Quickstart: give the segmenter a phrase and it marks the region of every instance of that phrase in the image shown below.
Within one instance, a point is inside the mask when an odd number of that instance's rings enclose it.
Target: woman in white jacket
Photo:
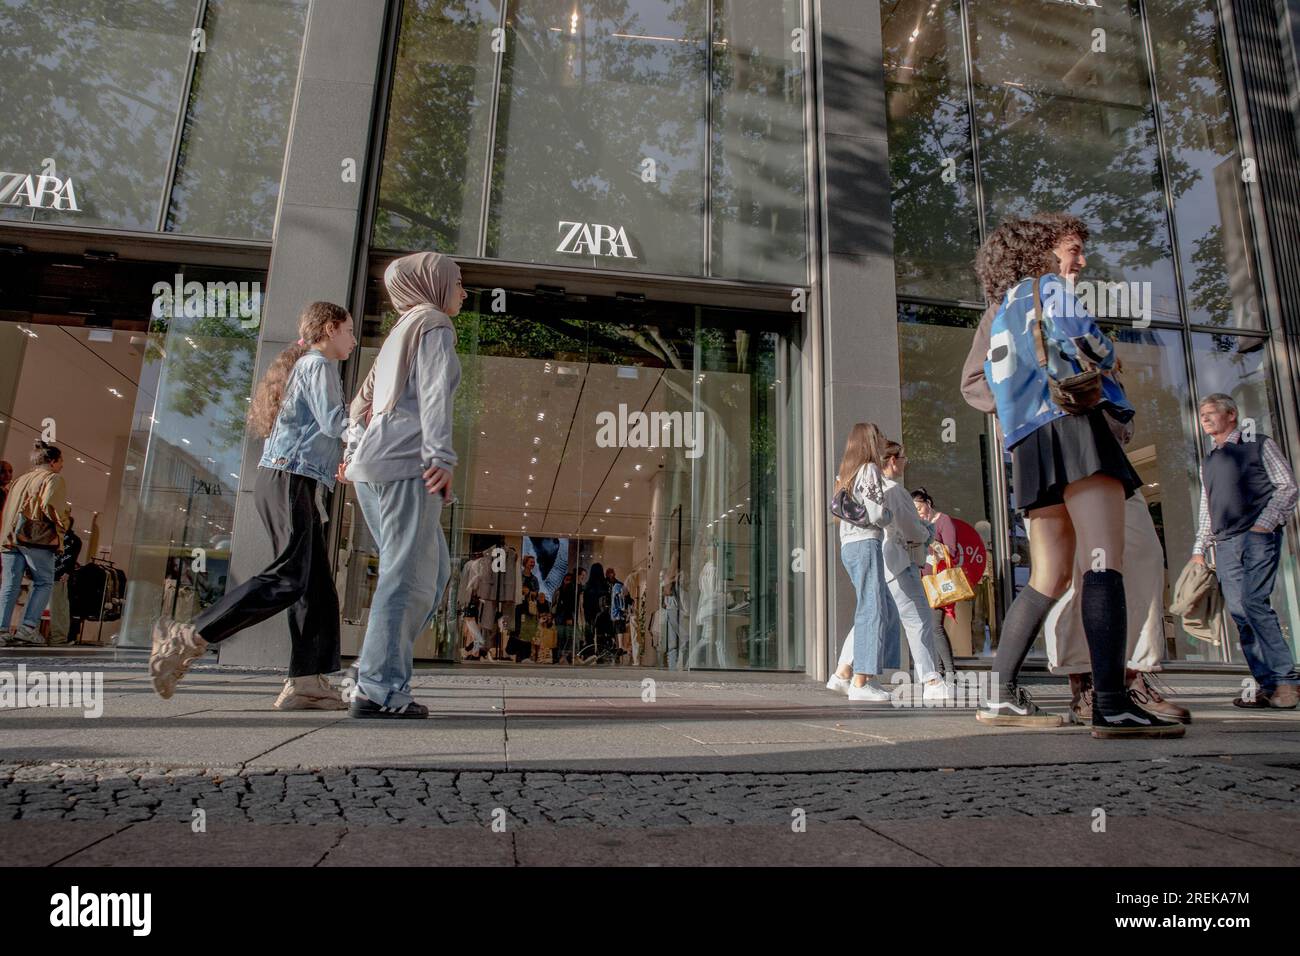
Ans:
[[[937,659],[933,619],[917,567],[933,537],[932,527],[920,518],[907,491],[901,484],[906,458],[901,444],[887,440],[883,446],[884,505],[891,514],[885,527],[882,551],[886,582],[892,606],[885,625],[885,638],[894,641],[900,621],[907,639],[918,681],[923,684],[925,699],[943,699],[952,696],[952,690],[934,666]],[[848,693],[853,666],[855,631],[851,629],[843,645],[836,672],[827,684],[827,688]]]

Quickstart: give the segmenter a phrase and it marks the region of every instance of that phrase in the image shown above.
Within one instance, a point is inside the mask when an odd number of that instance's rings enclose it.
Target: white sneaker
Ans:
[[[850,684],[846,692],[850,701],[887,702],[892,700],[892,695],[878,686],[872,681],[868,681],[864,686],[857,686]]]
[[[840,677],[833,673],[825,686],[829,690],[841,693],[847,693],[849,687],[852,679]]]
[[[924,684],[923,698],[926,700],[946,700],[953,699],[955,695],[953,686],[942,680],[939,680]]]

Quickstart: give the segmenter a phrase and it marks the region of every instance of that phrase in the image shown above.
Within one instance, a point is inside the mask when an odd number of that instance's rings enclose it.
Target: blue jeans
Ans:
[[[35,630],[39,627],[41,615],[48,605],[54,582],[55,551],[51,550],[20,546],[15,550],[2,551],[3,584],[0,588],[0,630],[7,630],[17,603],[24,572],[30,573],[33,580],[33,587],[25,609],[21,625],[23,630]]]
[[[1292,651],[1281,630],[1276,613],[1271,607],[1270,600],[1280,559],[1282,530],[1278,529],[1269,533],[1249,531],[1215,542],[1216,571],[1228,611],[1237,626],[1242,652],[1256,681],[1264,693],[1270,693],[1280,684],[1300,684]]]
[[[854,622],[853,669],[855,673],[878,675],[882,673],[885,665],[883,650],[887,639],[897,644],[898,627],[897,616],[888,593],[883,566],[882,543],[879,539],[861,539],[841,545],[841,558],[855,589],[857,600]]]
[[[401,707],[413,699],[410,693],[414,641],[430,624],[451,575],[448,547],[440,525],[443,497],[427,493],[423,480],[417,478],[388,482],[356,482],[354,492],[379,551],[379,575],[357,668],[357,688],[361,695],[380,706]]]

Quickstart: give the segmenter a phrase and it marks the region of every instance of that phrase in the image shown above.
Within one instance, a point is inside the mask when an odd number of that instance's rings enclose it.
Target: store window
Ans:
[[[224,594],[257,336],[258,293],[266,273],[170,263],[86,259],[26,253],[19,268],[0,276],[0,298],[7,306],[0,319],[0,455],[23,473],[34,439],[44,436],[64,451],[64,472],[80,553],[68,589],[71,640],[147,646],[152,624],[162,613],[185,621]],[[185,299],[176,310],[158,290],[174,287],[177,274],[183,275]]]
[[[616,9],[590,2],[512,0],[504,10],[486,1],[465,6],[413,0],[405,5],[387,124],[373,242],[379,249],[418,249],[587,268],[803,283],[807,280],[802,52],[794,50],[799,6],[794,0],[764,0],[762,15],[700,0],[639,0]]]
[[[791,559],[804,540],[800,360],[788,314],[739,313],[668,304],[551,299],[521,292],[507,292],[505,312],[491,311],[492,291],[475,292],[455,321],[463,375],[455,402],[455,503],[442,513],[454,570],[444,605],[416,646],[416,657],[451,660],[486,653],[501,658],[552,660],[550,649],[531,650],[545,608],[574,607],[573,656],[597,662],[682,669],[739,668],[801,670],[804,666],[802,577]],[[377,553],[349,487],[343,509],[340,568],[345,654],[360,646],[376,577]],[[360,357],[364,374],[393,318],[378,283],[371,285]],[[597,563],[623,587],[621,627],[593,590],[586,602],[578,592],[578,572],[589,575]],[[473,585],[472,569],[485,558],[502,564],[489,592]],[[527,596],[529,577],[547,600]]]
[[[173,137],[186,76],[190,42],[199,0],[9,0],[0,6],[0,89],[4,89],[4,109],[0,111],[0,170],[13,174],[55,177],[61,190],[70,182],[77,209],[73,210],[66,191],[58,199],[49,192],[35,196],[41,208],[0,206],[1,219],[156,230],[173,148]]]
[[[972,268],[980,237],[960,5],[956,0],[896,0],[881,4],[889,130],[889,154],[896,280],[898,295],[980,302],[984,298]]]
[[[1243,161],[1235,127],[1220,41],[1217,4],[1208,0],[1165,0],[1147,5],[1155,57],[1155,72],[1161,110],[1188,319],[1193,324],[1263,329],[1243,182]]]
[[[1089,279],[1151,283],[1152,320],[1180,321],[1145,49],[1137,2],[1118,0],[1094,7],[1042,3],[1038,0],[969,4],[971,58],[978,148],[987,222],[990,229],[1005,218],[1043,211],[1066,211],[1082,218],[1093,232],[1087,249]]]
[[[269,240],[273,230],[289,122],[296,86],[308,0],[207,0],[203,21],[206,49],[196,61],[166,226],[170,232]]]

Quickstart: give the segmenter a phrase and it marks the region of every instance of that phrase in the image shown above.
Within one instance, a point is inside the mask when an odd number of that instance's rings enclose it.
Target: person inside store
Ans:
[[[882,470],[886,455],[886,440],[874,423],[858,422],[850,430],[837,474],[832,499],[845,489],[863,511],[861,525],[834,518],[839,524],[841,561],[854,587],[856,599],[851,667],[852,676],[844,690],[850,701],[889,702],[893,697],[876,682],[885,665],[884,641],[896,638],[897,629],[891,610],[883,549],[885,529],[892,517],[885,501],[885,479]]]
[[[8,460],[0,460],[0,515],[2,515],[9,488],[13,478],[13,466]],[[8,622],[1,622],[0,631],[8,635]],[[0,566],[0,587],[3,587],[4,576],[2,566]]]
[[[1241,649],[1258,688],[1235,699],[1233,705],[1247,709],[1294,709],[1300,701],[1300,680],[1292,651],[1270,602],[1281,554],[1283,529],[1300,496],[1294,474],[1274,439],[1259,432],[1246,433],[1239,423],[1238,405],[1228,394],[1216,393],[1204,397],[1198,407],[1200,426],[1213,443],[1200,468],[1201,490],[1198,526],[1191,561],[1202,564],[1209,548],[1227,609],[1237,627]]]
[[[12,482],[0,518],[0,564],[3,568],[3,582],[0,586],[0,631],[6,634],[5,643],[13,645],[38,645],[42,643],[39,628],[42,614],[48,606],[55,579],[55,564],[71,519],[66,508],[67,490],[62,474],[64,463],[62,451],[56,446],[39,439],[34,442],[30,458],[33,468]],[[11,622],[25,573],[30,575],[33,583],[20,624],[15,627]]]
[[[596,663],[601,655],[613,642],[613,630],[610,615],[610,587],[602,563],[596,562],[590,566],[587,585],[582,589],[582,604],[585,621],[584,646],[581,653],[582,663]]]
[[[1054,728],[1061,718],[1038,707],[1016,678],[1052,604],[1066,592],[1076,563],[1084,568],[1079,600],[1093,674],[1091,736],[1100,739],[1183,736],[1184,726],[1145,710],[1125,685],[1127,612],[1123,570],[1125,502],[1142,483],[1107,421],[1106,404],[1121,421],[1131,420],[1134,411],[1111,372],[1116,367],[1116,349],[1066,285],[1086,266],[1083,250],[1087,232],[1080,221],[1063,228],[1060,216],[1008,221],[992,233],[977,253],[976,270],[990,303],[999,303],[990,325],[990,344],[983,371],[993,396],[1006,450],[1010,455],[1016,505],[1032,523],[1030,581],[1008,608],[994,665],[996,691],[985,694],[975,715],[982,723]]]
[[[571,573],[566,573],[559,588],[554,607],[554,616],[557,635],[557,645],[552,655],[553,663],[573,663],[576,616],[576,606],[578,595],[575,575]]]
[[[353,319],[344,307],[328,302],[312,302],[301,312],[298,341],[281,350],[257,388],[248,415],[250,432],[265,440],[254,487],[254,503],[276,553],[272,563],[186,623],[163,615],[154,627],[149,669],[155,691],[168,700],[194,660],[214,645],[287,609],[291,646],[288,676],[273,706],[278,710],[339,710],[347,705],[325,675],[340,670],[340,610],[317,495],[335,487],[348,411],[343,399],[339,365],[356,347]]]
[[[452,500],[453,471],[458,459],[452,444],[454,395],[461,377],[453,318],[459,314],[466,297],[459,266],[448,256],[426,252],[401,257],[388,265],[383,279],[391,302],[399,314],[352,406],[346,458],[346,479],[355,483],[356,496],[379,551],[379,576],[357,665],[358,677],[349,713],[356,718],[427,718],[428,708],[414,700],[410,688],[415,640],[430,624],[450,578],[450,555],[440,522],[443,506]]]
[[[1136,489],[1124,505],[1124,580],[1127,621],[1125,685],[1141,706],[1163,717],[1189,724],[1191,712],[1166,698],[1158,687],[1154,674],[1160,670],[1164,646],[1163,610],[1165,589],[1164,552],[1142,489]],[[1070,722],[1085,726],[1092,724],[1093,688],[1089,647],[1085,635],[1080,600],[1085,566],[1074,565],[1071,584],[1043,621],[1050,672],[1068,676],[1072,695],[1067,715]],[[1049,212],[1015,224],[1012,220],[995,229],[988,240],[1000,247],[1004,275],[1025,274],[1038,263],[1037,246],[1015,242],[1010,236],[1012,229],[1045,229],[1049,233],[1043,242],[1052,246],[1060,274],[1077,278],[1087,262],[1081,251],[1089,236],[1086,225],[1073,216]],[[981,319],[963,369],[962,394],[968,405],[984,414],[997,414],[997,407],[983,369],[989,352],[990,326],[1006,289],[998,283],[985,290],[992,304]],[[1136,431],[1136,420],[1121,409],[1125,404],[1118,378],[1103,378],[1103,387],[1114,392],[1117,401],[1102,404],[1105,421],[1118,442],[1127,448]],[[1079,242],[1078,255],[1073,255],[1074,239]],[[1027,520],[1026,527],[1032,538],[1033,523]]]
[[[884,528],[882,551],[889,602],[885,609],[888,615],[885,633],[891,637],[900,625],[907,640],[922,700],[943,700],[953,697],[953,681],[939,672],[933,618],[922,583],[920,568],[933,541],[933,530],[913,506],[902,484],[907,457],[901,444],[887,439],[883,448],[884,503],[890,514]],[[827,684],[828,689],[847,693],[853,670],[852,654],[855,632],[851,629],[843,644],[837,670]]]
[[[68,504],[65,509],[66,529],[63,538],[63,548],[56,556],[54,572],[55,579],[52,589],[49,607],[50,613],[50,629],[48,643],[52,645],[66,643],[75,638],[74,627],[79,627],[79,622],[74,626],[71,616],[69,596],[69,586],[72,574],[76,571],[82,543],[73,526],[72,505]]]
[[[911,492],[914,507],[921,519],[932,526],[935,543],[943,545],[956,564],[961,565],[961,551],[958,545],[956,527],[951,517],[937,509],[932,497],[925,488],[917,488]],[[951,612],[961,634],[960,619],[954,606],[950,605],[944,608],[931,608],[931,615],[933,619],[935,648],[946,680],[951,681],[955,679],[954,651],[945,627],[945,620]],[[962,651],[967,657],[972,653],[968,621],[963,635],[966,639]],[[938,556],[932,551],[927,553],[926,561],[937,566]]]
[[[628,599],[627,590],[623,582],[618,579],[615,568],[606,569],[605,576],[609,589],[609,609],[610,625],[614,640],[617,645],[616,652],[620,660],[626,655],[630,654],[631,648],[628,642]]]

